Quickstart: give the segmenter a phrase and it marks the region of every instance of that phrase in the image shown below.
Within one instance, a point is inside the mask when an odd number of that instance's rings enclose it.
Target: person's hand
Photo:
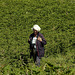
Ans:
[[[40,37],[37,38],[39,39],[37,40],[42,41],[42,38]]]
[[[30,41],[30,40],[31,39],[27,40]]]

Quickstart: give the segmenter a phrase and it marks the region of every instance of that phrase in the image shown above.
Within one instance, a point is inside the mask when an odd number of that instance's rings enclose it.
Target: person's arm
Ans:
[[[29,36],[28,43],[31,44],[31,39],[32,41],[33,34],[32,34]]]
[[[38,40],[44,45],[48,44],[47,43],[43,35],[42,34],[39,38],[38,36]]]
[[[31,36],[30,34],[28,41],[29,45],[30,44],[30,40]]]
[[[30,44],[30,39],[29,37],[28,43]]]

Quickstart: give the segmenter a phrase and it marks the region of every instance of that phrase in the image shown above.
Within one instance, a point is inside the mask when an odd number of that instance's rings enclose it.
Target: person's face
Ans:
[[[34,35],[37,35],[38,31],[34,29],[33,30]]]

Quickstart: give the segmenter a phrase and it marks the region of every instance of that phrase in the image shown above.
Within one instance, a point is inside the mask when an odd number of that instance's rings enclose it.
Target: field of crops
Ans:
[[[75,5],[75,1],[73,0],[0,0],[0,75],[75,75]],[[32,28],[34,24],[38,24],[41,28],[40,34],[41,32],[44,36],[47,42],[47,43],[45,46],[45,55],[41,60],[41,66],[39,67],[37,67],[33,61],[33,59],[30,59],[30,53],[29,46],[28,42],[29,36],[32,32],[31,28]]]

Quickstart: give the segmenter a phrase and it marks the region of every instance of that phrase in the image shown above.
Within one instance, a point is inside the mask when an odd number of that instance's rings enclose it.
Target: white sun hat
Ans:
[[[38,31],[38,32],[42,29],[36,24],[32,27],[34,28],[30,28],[33,30],[34,29]]]

